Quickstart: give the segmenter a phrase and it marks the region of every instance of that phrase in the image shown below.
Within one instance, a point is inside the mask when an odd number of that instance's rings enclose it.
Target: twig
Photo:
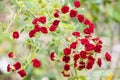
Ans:
[[[21,12],[22,8],[20,8],[20,9],[15,15],[11,21],[8,25],[8,27],[6,31],[7,32],[10,30],[11,26],[16,18],[17,15]]]

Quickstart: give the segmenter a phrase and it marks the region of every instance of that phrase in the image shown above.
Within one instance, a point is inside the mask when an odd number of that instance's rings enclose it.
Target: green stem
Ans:
[[[6,31],[7,32],[8,32],[10,28],[17,16],[22,10],[22,8],[19,9],[19,10],[15,15],[11,21],[8,25],[8,27]]]
[[[26,69],[29,63],[29,60],[33,51],[34,50],[30,50],[29,54],[28,55],[26,60],[27,62],[24,67],[24,69]]]
[[[78,71],[74,68],[76,78],[78,79],[76,80],[79,80],[77,72]]]

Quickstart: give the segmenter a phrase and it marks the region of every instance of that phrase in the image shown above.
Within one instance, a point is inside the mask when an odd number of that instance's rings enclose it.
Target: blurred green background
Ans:
[[[61,26],[59,28],[56,32],[63,36],[56,37],[59,35],[54,33],[50,33],[50,35],[42,35],[42,33],[39,39],[37,38],[40,36],[36,36],[36,38],[32,39],[28,39],[28,32],[33,28],[32,21],[35,17],[40,17],[38,16],[45,15],[50,21],[45,25],[49,25],[53,19],[53,15],[52,15],[56,9],[60,9],[62,5],[68,4],[72,9],[74,0],[0,0],[0,80],[22,80],[17,73],[7,73],[6,68],[7,64],[10,63],[14,63],[14,60],[10,60],[7,56],[8,52],[12,51],[16,52],[15,53],[18,57],[22,57],[24,54],[26,57],[29,52],[29,46],[33,46],[36,50],[35,54],[31,55],[34,56],[39,55],[38,57],[42,62],[43,66],[39,69],[35,69],[30,65],[26,71],[30,74],[24,79],[27,80],[67,80],[67,78],[65,78],[61,75],[62,65],[62,64],[55,62],[51,62],[49,59],[49,52],[55,49],[55,50],[59,56],[63,52],[59,53],[58,53],[63,46],[60,39],[62,37],[66,38],[64,37],[69,34],[65,33],[69,33],[76,28],[81,31],[83,30],[84,26],[85,25],[76,25],[71,23],[75,23],[77,22],[73,19],[70,23],[68,17],[66,16],[62,16],[62,20],[65,22],[59,25]],[[112,58],[112,62],[110,63],[103,62],[103,64],[102,68],[95,68],[94,70],[90,71],[80,71],[79,74],[85,75],[87,79],[88,80],[120,80],[120,0],[79,0],[81,3],[81,7],[77,9],[79,12],[84,14],[86,18],[88,18],[93,22],[94,22],[96,26],[94,36],[100,37],[101,41],[102,39],[104,44],[103,47],[103,54],[106,50],[107,51],[111,52]],[[12,32],[14,31],[17,30],[21,32],[21,38],[17,40],[13,40],[11,36]],[[67,20],[68,22],[67,24],[66,22]],[[64,27],[65,29],[62,28]]]

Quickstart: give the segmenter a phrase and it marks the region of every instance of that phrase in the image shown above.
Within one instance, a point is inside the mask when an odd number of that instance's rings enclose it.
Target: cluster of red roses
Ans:
[[[61,57],[63,58],[59,58],[61,59],[56,61],[62,62],[61,61],[65,63],[64,66],[64,70],[62,72],[63,76],[68,77],[70,77],[70,71],[71,67],[75,67],[73,68],[80,70],[85,69],[85,68],[89,70],[90,68],[91,70],[95,62],[97,63],[100,68],[102,64],[102,59],[100,57],[96,58],[96,55],[99,53],[101,53],[102,43],[102,41],[98,38],[93,38],[91,34],[94,33],[94,25],[89,19],[85,19],[85,18],[82,14],[78,14],[76,10],[74,9],[68,10],[70,9],[69,6],[63,6],[61,9],[62,13],[64,14],[69,13],[70,17],[72,18],[76,18],[79,22],[84,24],[88,27],[83,30],[85,36],[83,37],[80,36],[80,32],[79,31],[75,31],[71,34],[75,37],[76,37],[76,40],[70,44],[69,45],[68,47],[64,48],[63,52],[64,54],[65,55]],[[51,52],[50,54],[50,58],[53,62],[56,58],[56,56],[55,52]],[[109,53],[107,51],[105,54],[105,57],[107,61],[111,61],[111,57]],[[80,2],[77,0],[74,2],[74,6],[77,8],[80,7]],[[81,52],[80,50],[79,52],[77,48],[81,47],[82,45]]]
[[[29,37],[34,37],[36,33],[41,31],[43,34],[47,34],[48,32],[48,28],[47,27],[43,27],[38,24],[40,23],[45,24],[46,22],[47,21],[45,16],[40,16],[42,17],[36,18],[32,21],[33,26],[34,24],[34,29],[30,30],[29,35]],[[52,23],[49,28],[49,31],[53,32],[54,31],[55,31],[59,24],[60,20],[55,19]],[[58,17],[59,17],[59,15],[56,11],[55,16]]]
[[[8,72],[13,71],[13,72],[17,72],[21,77],[25,77],[27,74],[25,70],[24,69],[23,67],[22,69],[22,65],[20,61],[17,61],[16,63],[12,65],[8,64],[7,69]],[[36,58],[32,60],[33,67],[38,68],[41,66],[41,62],[37,59]],[[15,56],[13,52],[12,53],[11,51],[8,55],[9,58],[13,58],[14,60]]]
[[[59,14],[61,13],[65,15],[66,14],[70,14],[68,15],[72,18],[74,18],[78,20],[78,22],[85,24],[88,27],[83,30],[85,36],[83,37],[81,37],[81,33],[79,31],[75,31],[71,34],[75,37],[76,37],[76,40],[70,44],[69,45],[68,47],[64,48],[63,53],[64,51],[64,56],[59,60],[60,62],[62,58],[62,60],[65,64],[64,65],[64,70],[62,72],[63,76],[68,77],[70,76],[70,72],[71,67],[75,67],[73,68],[80,70],[87,68],[85,69],[92,69],[93,66],[95,62],[97,63],[100,68],[102,64],[102,59],[100,58],[96,58],[96,54],[101,53],[102,43],[102,41],[98,38],[93,38],[91,34],[94,33],[94,25],[90,20],[85,18],[84,15],[78,13],[77,10],[73,9],[70,9],[70,7],[65,5],[61,8],[61,11],[57,10],[54,13],[54,17],[56,18],[51,24],[49,27],[46,27],[40,26],[40,23],[45,26],[45,24],[47,21],[46,17],[44,16],[38,17],[40,18],[35,18],[32,22],[32,23],[34,26],[34,28],[33,29],[29,31],[29,36],[30,38],[34,37],[36,33],[40,32],[44,34],[46,34],[50,31],[52,32],[56,31],[57,28],[60,22],[60,20],[58,19],[61,15]],[[20,62],[16,62],[16,63],[12,65],[14,66],[10,66],[10,63],[7,68],[8,72],[11,70],[13,71],[17,71],[18,70],[18,72],[22,78],[23,77],[26,76],[26,71],[25,73],[24,69],[20,70],[21,66],[21,64]],[[38,59],[33,59],[32,62],[34,67],[40,67],[41,63]],[[55,52],[51,52],[50,54],[50,58],[53,62],[54,61],[56,56]],[[105,54],[105,57],[107,61],[111,61],[111,57],[109,53],[107,51]],[[14,32],[13,33],[13,38],[15,39],[19,38],[19,33],[20,32],[16,31]],[[77,8],[79,8],[81,4],[78,0],[76,0],[74,3],[74,7]],[[15,57],[13,55],[13,53],[9,53],[9,57],[11,58]],[[82,45],[81,51],[78,51],[78,48],[81,47]]]

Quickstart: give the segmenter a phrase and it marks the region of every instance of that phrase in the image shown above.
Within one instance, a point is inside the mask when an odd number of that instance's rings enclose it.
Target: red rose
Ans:
[[[95,43],[99,44],[103,44],[103,42],[98,38],[94,38],[92,39]]]
[[[69,63],[70,59],[70,56],[64,56],[62,60],[63,61],[66,63]]]
[[[52,51],[50,54],[50,58],[53,62],[54,61],[55,55],[54,51],[53,53]]]
[[[82,14],[78,14],[77,17],[78,21],[82,23],[84,20],[84,16]]]
[[[67,55],[65,56],[70,55],[71,51],[71,49],[67,48],[65,48],[64,51],[64,55]]]
[[[34,30],[30,30],[29,35],[30,38],[35,36],[36,31]]]
[[[48,32],[48,31],[46,27],[41,27],[41,32],[45,34],[49,33]]]
[[[77,0],[74,2],[74,6],[77,8],[79,8],[81,4],[78,0]]]
[[[51,25],[49,29],[51,32],[55,31],[57,27],[58,26],[52,25]]]
[[[80,32],[76,31],[71,34],[76,37],[80,37]]]
[[[65,72],[66,71],[70,70],[70,65],[69,64],[65,64],[64,67]]]
[[[81,70],[85,68],[85,62],[82,61],[80,62],[79,63],[78,69]]]
[[[46,17],[45,16],[41,16],[39,19],[39,22],[44,23],[42,24],[46,23]]]
[[[89,19],[85,19],[84,22],[85,25],[90,25],[91,23]]]
[[[93,27],[89,27],[89,28],[84,29],[84,33],[86,34],[90,34],[94,32],[94,28]]]
[[[88,44],[89,42],[87,38],[83,38],[81,39],[80,40],[81,44],[84,45]]]
[[[16,62],[13,66],[14,66],[16,70],[19,70],[21,67],[21,63],[20,62]]]
[[[76,62],[80,57],[80,55],[75,53],[74,56],[74,62]]]
[[[11,51],[8,55],[9,58],[13,58],[14,57],[14,53],[12,52]]]
[[[71,10],[70,11],[70,15],[71,19],[72,17],[76,17],[77,15],[77,11],[73,9]]]
[[[75,49],[77,45],[78,42],[76,41],[77,42],[72,42],[70,45],[71,50],[72,49]]]
[[[33,67],[37,68],[41,66],[41,62],[37,59],[36,58],[32,60],[33,64]]]
[[[106,52],[105,55],[105,57],[107,61],[111,61],[111,57],[110,53]]]
[[[100,53],[101,51],[102,45],[97,44],[94,48],[94,51]]]
[[[14,39],[18,39],[19,37],[19,32],[18,31],[14,31],[13,33],[13,37]]]
[[[87,58],[86,53],[86,51],[81,51],[80,53],[80,57],[84,59],[86,59]]]
[[[36,25],[39,19],[40,18],[35,18],[32,22],[32,24]]]
[[[58,18],[60,16],[58,11],[56,11],[55,10],[54,17]]]
[[[41,29],[39,25],[35,25],[34,28],[35,33],[36,32],[40,32]]]
[[[64,77],[70,77],[70,74],[65,71],[60,72],[62,73]]]
[[[94,64],[92,60],[88,60],[86,68],[88,69],[92,69],[93,65]]]
[[[58,26],[60,22],[60,20],[54,20],[52,24],[55,26]]]
[[[69,12],[69,7],[67,6],[63,6],[61,9],[62,13],[65,14],[68,12]]]
[[[97,64],[98,64],[100,68],[102,64],[102,62],[101,58],[98,58]]]
[[[23,70],[18,71],[18,73],[21,77],[25,77],[27,75],[25,71],[26,70],[21,69]]]
[[[93,63],[94,64],[95,59],[92,55],[88,57],[88,60],[91,60]]]
[[[9,63],[7,66],[7,71],[10,72],[11,68]]]

